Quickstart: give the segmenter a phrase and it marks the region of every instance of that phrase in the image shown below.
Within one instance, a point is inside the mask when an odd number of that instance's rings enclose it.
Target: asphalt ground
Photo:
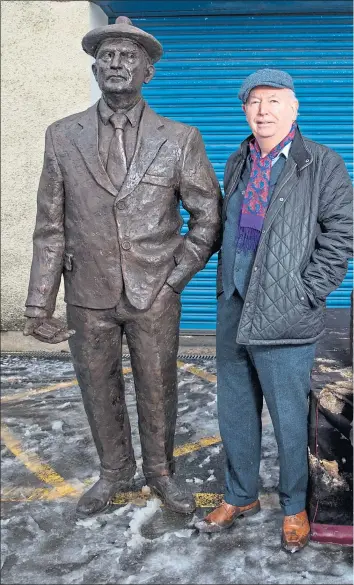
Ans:
[[[198,507],[194,515],[184,517],[169,511],[144,488],[133,381],[129,360],[124,360],[127,404],[132,424],[133,443],[138,465],[133,492],[118,495],[109,511],[90,519],[77,521],[75,514],[76,499],[97,479],[98,461],[69,356],[3,354],[1,382],[2,436],[2,533],[1,544],[2,584],[68,583],[97,584],[129,583],[178,584],[264,583],[285,584],[289,583],[342,584],[352,583],[352,548],[311,542],[300,554],[288,555],[280,549],[281,512],[277,497],[278,469],[277,450],[271,422],[266,408],[263,414],[263,435],[260,486],[261,512],[252,518],[238,520],[233,528],[219,535],[200,535],[192,528],[196,517],[203,517],[223,496],[223,453],[218,432],[216,405],[216,375],[213,339],[200,337],[181,344],[178,366],[179,392],[179,410],[175,445],[176,473],[185,480],[195,494]],[[313,378],[313,387],[322,388],[329,384],[351,384],[352,371],[349,352],[349,313],[344,310],[328,310],[328,332],[319,344]]]

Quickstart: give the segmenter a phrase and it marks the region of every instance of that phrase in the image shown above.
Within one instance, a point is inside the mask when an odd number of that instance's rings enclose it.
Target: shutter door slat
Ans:
[[[150,105],[160,114],[199,128],[206,144],[207,151],[221,184],[226,160],[249,133],[237,94],[239,87],[246,76],[260,68],[267,67],[285,69],[293,76],[300,105],[299,125],[303,134],[336,150],[344,159],[351,174],[353,172],[352,145],[352,15],[284,14],[280,16],[269,15],[191,16],[148,17],[143,19],[135,18],[134,23],[157,37],[164,47],[165,57],[156,67],[156,76],[152,83],[144,88],[144,94]],[[215,286],[216,262],[215,255],[205,268],[189,283],[182,296],[183,306],[181,328],[185,330],[215,330],[216,314]],[[331,307],[349,307],[354,265],[350,263],[349,271],[341,287],[329,296],[326,304]],[[183,211],[184,226],[181,231],[185,232],[188,214]]]

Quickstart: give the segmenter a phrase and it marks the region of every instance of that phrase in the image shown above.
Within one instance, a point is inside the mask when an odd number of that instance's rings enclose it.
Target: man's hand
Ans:
[[[32,336],[39,341],[48,343],[55,344],[65,341],[71,337],[75,332],[75,330],[70,330],[57,319],[53,317],[35,317],[37,318],[28,317],[23,333],[26,336]]]

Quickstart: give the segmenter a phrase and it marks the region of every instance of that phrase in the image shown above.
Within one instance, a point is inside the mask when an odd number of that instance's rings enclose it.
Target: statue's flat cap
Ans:
[[[242,85],[238,95],[239,99],[244,103],[245,103],[252,89],[259,86],[268,86],[278,88],[287,88],[294,91],[294,85],[292,77],[285,71],[274,69],[261,69],[250,75],[246,78]]]
[[[134,26],[129,18],[124,16],[120,16],[116,20],[115,24],[111,24],[91,30],[84,37],[82,41],[82,46],[85,52],[94,57],[99,46],[104,40],[112,38],[124,38],[129,39],[142,46],[146,51],[150,57],[153,63],[157,62],[161,57],[163,53],[163,48],[159,41],[152,35],[139,28]]]

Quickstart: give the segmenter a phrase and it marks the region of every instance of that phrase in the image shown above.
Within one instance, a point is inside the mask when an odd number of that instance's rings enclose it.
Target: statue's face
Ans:
[[[96,60],[93,66],[93,71],[97,82],[100,88],[103,93],[140,93],[143,83],[147,83],[152,79],[154,72],[154,68],[149,62],[143,49],[134,43],[127,39],[106,39],[100,46],[96,55]]]

